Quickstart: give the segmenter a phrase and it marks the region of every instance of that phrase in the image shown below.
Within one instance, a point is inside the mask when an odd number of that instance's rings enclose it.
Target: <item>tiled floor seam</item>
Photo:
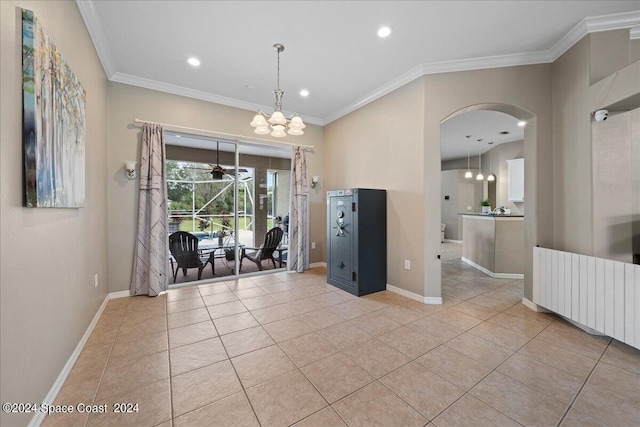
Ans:
[[[598,360],[594,365],[578,391],[575,395],[565,411],[558,424],[560,426],[573,406],[575,402],[586,385],[589,379],[592,375],[596,368],[598,366],[607,350],[611,345],[612,341],[610,340],[598,359]],[[601,422],[605,423],[605,422],[600,420]],[[596,416],[595,418],[599,420]]]
[[[243,393],[249,404],[253,413],[255,418],[259,425],[261,425],[253,404],[249,398],[244,385],[240,378],[238,373],[225,345],[223,340],[222,340],[218,330],[213,319],[209,312],[209,316],[219,338],[222,346],[227,356],[227,359],[233,370],[239,383]],[[208,404],[199,408],[195,408],[194,411],[202,408],[202,407],[209,405]],[[172,419],[172,425],[173,423],[173,417]],[[210,404],[215,402],[211,402]],[[204,303],[204,298],[203,301]],[[218,399],[221,400],[223,399]]]
[[[512,355],[499,365],[495,368],[492,368],[486,375],[481,378],[472,386],[467,390],[457,399],[437,414],[429,421],[430,423],[441,415],[445,412],[457,402],[468,394],[471,397],[482,401],[486,404],[502,414],[508,418],[519,424],[519,423],[508,415],[501,411],[500,409],[496,408],[487,402],[485,402],[479,398],[469,393],[474,388],[485,379],[494,372],[501,366],[505,363],[523,347],[532,340],[543,331],[542,330],[531,338],[524,344],[517,349],[519,350],[514,351]],[[472,328],[464,331],[441,344],[437,347],[429,351],[432,351],[444,345],[448,342],[461,335],[467,332],[470,332]],[[431,370],[428,366],[423,365],[419,362],[417,362],[435,374],[448,381],[447,379],[441,376],[436,372]],[[498,313],[502,313],[517,304],[513,304],[513,305]],[[488,319],[475,326],[478,326],[483,323],[485,323]],[[491,341],[489,341],[496,345],[500,345]],[[476,362],[481,363],[474,358],[471,359],[478,361]],[[511,348],[507,350],[512,351]],[[515,379],[514,380],[521,382]],[[452,350],[456,351],[455,349]]]
[[[171,417],[170,419],[172,427],[173,425],[174,416],[175,412],[173,398],[173,380],[172,375],[171,352],[171,348],[169,340],[169,322],[168,304],[168,297],[165,300],[165,320],[167,327],[167,333],[166,337],[167,341],[167,347],[169,363],[168,362],[169,378],[169,388],[170,410]]]
[[[125,308],[122,312],[118,326],[118,330],[109,349],[109,353],[107,356],[105,364],[102,370],[98,384],[95,391],[92,400],[95,404],[97,395],[103,380],[107,367],[109,363],[114,346],[123,321],[125,315],[126,309],[126,305]],[[89,419],[91,415],[86,417],[84,425],[86,427],[88,424]],[[127,307],[129,303],[128,301]]]

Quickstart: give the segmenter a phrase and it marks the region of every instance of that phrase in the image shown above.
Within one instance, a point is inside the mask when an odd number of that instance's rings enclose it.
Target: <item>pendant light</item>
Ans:
[[[472,178],[473,176],[472,172],[470,170],[470,163],[469,144],[468,140],[471,136],[472,135],[468,135],[467,137],[466,135],[467,140],[468,156],[468,167],[464,177],[468,179]]]
[[[482,173],[481,160],[481,154],[479,150],[479,171],[476,177],[476,180],[480,181],[484,180],[484,177]]]
[[[287,134],[296,136],[305,134],[302,130],[306,127],[300,116],[295,112],[291,118],[286,118],[282,112],[282,99],[285,93],[280,87],[280,53],[286,48],[281,44],[276,44],[272,47],[277,53],[277,87],[273,92],[275,99],[275,110],[271,115],[258,111],[249,125],[255,128],[254,133],[261,135],[269,134],[274,137],[285,137]]]
[[[489,151],[490,155],[490,168],[489,166],[490,173],[487,178],[487,181],[492,182],[496,180],[496,176],[492,171],[491,173],[492,167],[492,150]],[[491,142],[490,144],[492,144]]]

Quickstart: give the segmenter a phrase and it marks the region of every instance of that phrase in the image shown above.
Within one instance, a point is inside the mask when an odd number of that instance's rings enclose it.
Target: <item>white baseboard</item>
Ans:
[[[495,273],[483,267],[464,257],[461,257],[461,260],[467,264],[473,267],[492,278],[505,279],[524,279],[524,274],[508,273]]]
[[[117,299],[131,296],[130,290],[127,290],[123,291],[119,291],[110,293],[107,295],[108,299]]]
[[[327,266],[326,262],[318,262],[314,263],[311,263],[309,267],[312,268],[323,267],[327,267]]]
[[[130,290],[122,291],[110,293],[106,295],[104,300],[76,347],[72,353],[49,391],[41,403],[52,405],[69,374],[76,362],[95,327],[108,303],[108,300],[126,297],[130,297]],[[32,418],[28,425],[30,427],[39,427],[47,414],[38,411]]]
[[[522,304],[526,307],[532,310],[532,311],[544,313],[550,313],[551,311],[535,303],[524,297],[522,299]]]
[[[424,304],[441,305],[443,304],[443,301],[441,297],[423,297],[423,302]]]
[[[388,291],[398,294],[419,302],[426,304],[431,304],[442,305],[442,297],[424,297],[420,295],[386,283],[386,287]]]
[[[445,239],[444,238],[444,242],[447,243],[454,243],[461,244],[464,242],[461,240]]]

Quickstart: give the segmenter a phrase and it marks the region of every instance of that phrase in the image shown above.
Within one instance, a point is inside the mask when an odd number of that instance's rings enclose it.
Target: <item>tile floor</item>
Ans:
[[[532,312],[521,304],[523,281],[491,279],[457,260],[443,261],[443,306],[424,305],[387,291],[357,298],[326,284],[323,269],[312,270],[303,275],[283,273],[172,290],[158,298],[139,297],[111,300],[57,398],[56,404],[138,402],[139,413],[51,415],[45,419],[44,426],[124,425],[145,426],[415,426],[505,426],[530,425],[547,426],[640,426],[640,351],[610,339],[590,336],[552,315]]]

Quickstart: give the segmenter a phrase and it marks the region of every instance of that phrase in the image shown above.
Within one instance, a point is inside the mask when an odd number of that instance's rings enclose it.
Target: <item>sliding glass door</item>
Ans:
[[[267,272],[282,268],[286,265],[286,252],[290,185],[291,149],[211,139],[182,133],[165,132],[167,147],[167,174],[169,229],[171,251],[168,255],[168,269],[171,273],[169,286],[202,280],[207,281],[223,280],[243,274],[254,274],[261,271]],[[277,243],[278,247],[268,259],[260,259],[267,252],[259,248],[265,244],[265,234],[275,227],[282,229],[281,237]],[[184,244],[172,244],[171,239],[179,238],[197,242],[197,249]],[[242,258],[243,253],[249,256]]]

